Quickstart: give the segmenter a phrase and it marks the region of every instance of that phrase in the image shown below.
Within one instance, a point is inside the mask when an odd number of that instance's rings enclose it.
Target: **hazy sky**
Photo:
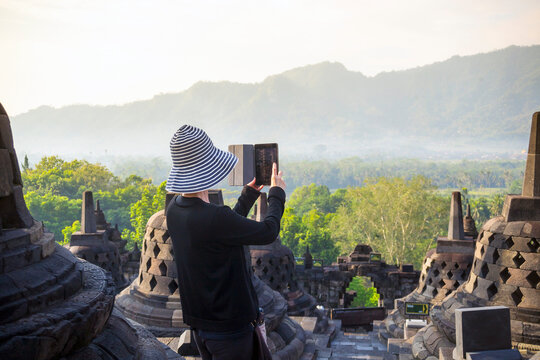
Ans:
[[[444,60],[454,55],[468,55],[516,45],[540,44],[540,0],[472,0],[321,1],[315,0],[257,1],[77,0],[0,0],[0,99],[11,116],[41,105],[60,106],[73,103],[112,104],[147,98],[159,93],[182,91],[199,80],[257,82],[272,74],[296,67],[328,60],[341,62],[349,69],[372,75],[385,71],[404,69]]]

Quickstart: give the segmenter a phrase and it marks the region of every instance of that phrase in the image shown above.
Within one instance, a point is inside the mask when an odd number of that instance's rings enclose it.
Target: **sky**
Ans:
[[[278,0],[266,1],[208,0],[186,1],[156,0],[0,0],[0,100],[10,115],[16,115],[42,105],[59,107],[71,104],[117,104],[150,98],[157,94],[183,91],[198,81],[214,81],[259,82],[268,76],[293,68],[325,61],[339,61],[350,70],[373,76],[381,72],[406,69],[445,60],[455,55],[470,55],[516,45],[540,44],[540,0],[503,1],[499,0],[395,0],[366,1],[362,0]]]

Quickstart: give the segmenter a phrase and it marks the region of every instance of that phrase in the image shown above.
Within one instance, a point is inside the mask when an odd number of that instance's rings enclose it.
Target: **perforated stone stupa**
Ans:
[[[403,338],[404,334],[403,326],[405,322],[404,306],[406,302],[418,302],[435,304],[454,291],[467,280],[472,265],[474,250],[474,238],[465,235],[464,224],[465,219],[462,215],[461,192],[453,192],[451,197],[450,216],[447,237],[438,237],[436,248],[428,251],[424,260],[419,282],[417,288],[404,298],[396,300],[396,309],[390,313],[384,322],[384,327],[380,329],[380,336],[385,342],[388,337]]]
[[[289,248],[281,244],[279,235],[275,242],[268,245],[250,246],[251,258],[251,262],[255,275],[273,289],[277,291],[286,299],[288,306],[288,313],[291,315],[309,315],[315,313],[316,300],[310,295],[304,291],[302,287],[298,284],[295,271],[296,263],[294,255]],[[260,222],[266,217],[267,205],[267,198],[265,193],[261,193],[255,208],[255,219]]]
[[[147,224],[140,260],[139,274],[132,283],[117,296],[116,304],[119,310],[127,317],[143,325],[155,335],[161,337],[178,337],[187,327],[183,322],[179,291],[172,242],[167,229],[165,210],[168,203],[173,198],[173,194],[167,194],[165,209],[152,215]]]
[[[503,208],[503,214],[488,221],[483,226],[476,245],[472,269],[467,282],[451,295],[444,299],[441,304],[433,307],[431,314],[432,323],[418,333],[413,340],[413,355],[418,359],[425,359],[432,355],[438,355],[440,348],[455,344],[455,328],[454,313],[457,308],[502,305],[510,308],[513,345],[519,348],[540,350],[540,191],[540,113],[534,113],[533,118],[522,195],[507,195]]]
[[[42,223],[32,219],[23,198],[21,177],[15,152],[9,119],[0,103],[0,358],[4,360],[17,359],[70,359],[74,360],[91,359],[141,359],[166,360],[167,356],[161,344],[150,334],[140,327],[133,326],[120,314],[113,311],[114,295],[114,283],[104,270],[86,261],[77,258],[66,249],[56,244],[52,233],[47,232]]]
[[[72,234],[69,246],[69,251],[76,256],[88,261],[110,272],[116,285],[118,291],[126,287],[127,283],[122,270],[122,263],[119,252],[118,246],[109,240],[109,230],[102,211],[98,206],[98,215],[100,227],[99,229],[96,220],[96,213],[94,209],[93,195],[91,191],[85,191],[82,196],[83,200],[82,205],[81,226],[81,230]]]

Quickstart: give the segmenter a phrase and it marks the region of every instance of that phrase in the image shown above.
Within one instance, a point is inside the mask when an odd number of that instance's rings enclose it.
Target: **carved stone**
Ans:
[[[463,284],[468,278],[472,265],[475,241],[472,237],[464,235],[464,222],[461,213],[461,192],[453,192],[451,200],[448,237],[438,237],[436,248],[428,251],[424,260],[418,285],[414,291],[403,298],[395,301],[396,309],[390,313],[384,321],[384,327],[379,329],[381,340],[386,341],[390,338],[404,338],[404,325],[406,320],[405,307],[405,302],[415,302],[437,304]],[[462,236],[461,240],[451,238],[450,232],[454,234],[454,238]]]
[[[432,307],[431,315],[432,325],[428,326],[429,332],[415,336],[413,343],[413,356],[422,360],[433,354],[438,354],[440,346],[454,346],[456,339],[456,327],[454,316],[456,309],[498,305],[507,306],[510,310],[512,344],[522,349],[537,349],[540,344],[540,257],[540,197],[536,196],[535,186],[540,180],[536,165],[529,160],[526,171],[526,182],[522,196],[507,195],[502,216],[495,217],[484,224],[475,247],[474,259],[469,277],[465,283],[440,303]],[[533,116],[529,150],[532,154],[537,151],[539,134],[538,113]]]
[[[26,206],[23,195],[21,175],[17,158],[13,143],[13,140],[9,117],[3,108],[0,109],[0,167],[2,170],[0,173],[0,218],[4,228],[30,228],[33,224],[33,220]]]
[[[110,272],[116,285],[118,291],[127,286],[127,282],[123,274],[121,260],[118,247],[114,243],[109,240],[109,234],[108,230],[97,230],[95,214],[93,203],[93,196],[91,191],[84,191],[83,196],[81,226],[81,231],[73,233],[70,240],[69,249],[71,253],[80,258],[88,261]]]
[[[540,111],[533,114],[530,137],[529,144],[526,167],[523,185],[522,195],[526,197],[540,197],[540,123]]]
[[[449,225],[448,230],[448,239],[453,240],[465,240],[464,235],[463,218],[462,211],[461,196],[460,192],[453,192],[451,200],[450,217]]]
[[[474,239],[476,239],[478,235],[478,232],[476,228],[475,220],[472,218],[470,204],[467,204],[467,211],[465,216],[463,219],[464,229],[464,233],[466,237],[471,237]]]
[[[0,233],[0,358],[7,360],[38,359],[45,360],[62,358],[71,360],[120,358],[133,359],[167,360],[167,356],[162,347],[155,339],[128,323],[120,314],[112,313],[114,298],[114,283],[104,270],[86,261],[76,258],[66,249],[56,244],[52,233],[46,232],[42,224],[33,220],[29,226],[21,217],[26,208],[22,197],[21,184],[14,180],[12,184],[15,191],[20,193],[19,202],[11,201],[10,206],[3,207],[0,219],[3,223],[8,219],[9,226]],[[0,127],[3,145],[12,144],[11,133],[4,109],[0,103]],[[7,174],[12,166],[1,163],[0,174]],[[2,193],[0,200],[6,200]],[[13,191],[7,197],[13,196]]]

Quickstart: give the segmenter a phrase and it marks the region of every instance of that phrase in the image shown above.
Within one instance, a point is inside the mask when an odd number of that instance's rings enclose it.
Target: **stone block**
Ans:
[[[453,360],[453,352],[454,348],[452,347],[440,347],[439,350],[439,360]]]
[[[9,151],[11,161],[13,177],[13,185],[17,185],[22,187],[22,179],[18,161],[15,150],[13,149]]]
[[[4,197],[0,197],[0,218],[2,218],[2,224],[3,228],[30,228],[34,222],[26,206],[22,190],[22,186],[18,185],[12,186],[12,193],[8,196]]]
[[[317,322],[317,317],[312,317],[290,316],[290,318],[298,323],[304,330],[304,331],[313,333],[315,329]]]
[[[238,163],[230,174],[229,177],[229,186],[243,186],[252,180],[255,176],[255,170],[254,147],[253,145],[248,145],[244,144],[242,145],[229,145],[228,151],[234,154],[238,159]]]
[[[524,177],[522,195],[531,197],[536,196],[540,196],[540,142],[538,138],[540,137],[540,129],[538,126],[538,117],[536,113],[532,123],[529,147],[529,152],[527,157],[526,166]]]
[[[400,267],[400,271],[405,272],[414,272],[414,266],[411,264],[401,264]]]
[[[406,319],[405,323],[404,324],[404,339],[408,339],[414,337],[415,334],[422,328],[428,325],[426,320],[414,319]]]
[[[466,360],[521,360],[522,357],[519,351],[515,349],[508,349],[504,350],[497,350],[478,352],[468,352],[466,355]]]
[[[10,156],[7,149],[0,149],[0,168],[2,171],[0,174],[0,197],[6,197],[12,193],[13,180],[13,176]]]
[[[460,192],[453,192],[452,194],[450,212],[450,217],[448,231],[448,239],[453,240],[461,240],[465,239],[463,222],[463,218],[461,200],[461,196]]]
[[[196,356],[200,354],[197,347],[191,330],[187,330],[182,333],[178,342],[178,347],[174,350],[178,353],[183,356]]]
[[[540,221],[540,196],[532,197],[513,195],[507,195],[504,202],[502,214],[505,218],[507,222]],[[513,234],[509,234],[519,236],[519,232]]]
[[[436,250],[437,254],[444,254],[449,253],[456,254],[471,254],[474,250],[475,242],[470,240],[452,240],[444,238],[439,238],[437,241],[437,245]]]
[[[93,233],[84,233],[79,231],[71,234],[70,245],[73,246],[94,246],[98,244],[104,244],[106,240],[106,234],[104,231]]]
[[[0,148],[5,149],[13,149],[14,146],[12,133],[10,125],[10,121],[8,116],[2,108],[0,112]]]
[[[84,191],[82,195],[83,203],[82,202],[81,225],[81,231],[84,235],[84,233],[97,233],[97,228],[95,214],[94,210],[93,195],[91,191]]]
[[[208,195],[210,203],[221,206],[225,205],[224,204],[223,196],[222,194],[222,190],[216,189],[218,190],[211,189],[209,190],[208,191]]]
[[[456,338],[456,350],[457,360],[465,359],[467,353],[492,350],[497,350],[512,349],[511,338],[510,315],[509,308],[501,306],[494,306],[492,307],[464,308],[456,309],[455,314]]]
[[[392,354],[399,354],[401,345],[402,344],[404,340],[403,339],[389,338],[387,344],[387,351]]]

